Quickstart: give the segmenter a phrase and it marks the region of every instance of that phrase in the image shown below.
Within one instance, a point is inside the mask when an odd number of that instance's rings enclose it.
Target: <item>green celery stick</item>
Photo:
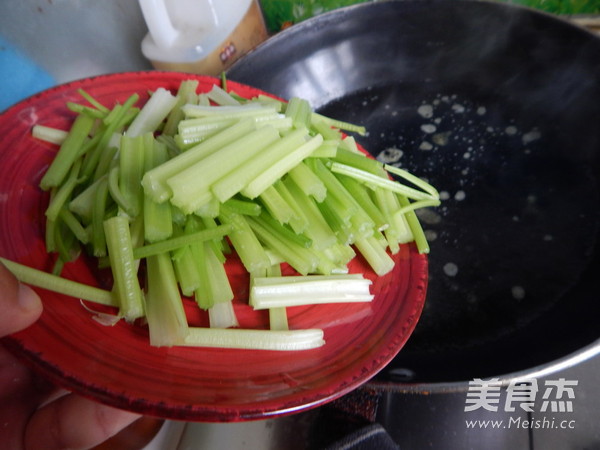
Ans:
[[[226,201],[245,188],[248,183],[265,171],[277,161],[289,154],[299,147],[305,142],[304,140],[308,135],[305,129],[291,131],[292,132],[263,149],[245,164],[241,165],[214,183],[211,189],[212,193],[222,202]]]
[[[200,231],[195,233],[172,237],[162,241],[144,245],[144,246],[133,249],[133,254],[135,259],[141,259],[159,253],[169,252],[188,245],[198,242],[210,240],[222,237],[232,232],[233,226],[225,224],[214,228]]]
[[[266,189],[306,158],[324,141],[320,134],[310,138],[310,139],[296,150],[279,160],[268,169],[250,182],[240,193],[251,199],[256,198]]]
[[[143,177],[142,184],[147,195],[160,203],[170,198],[172,194],[170,187],[167,185],[166,180],[172,177],[208,156],[244,136],[256,128],[254,124],[251,120],[245,120],[237,123],[222,131],[203,142],[153,169],[146,173]]]
[[[128,213],[131,217],[135,217],[141,213],[143,200],[143,192],[141,184],[142,177],[144,173],[144,135],[137,135],[134,137],[127,135],[122,135],[119,156],[119,188],[122,194],[130,208]]]
[[[154,346],[173,346],[184,340],[188,334],[188,323],[180,296],[174,269],[168,254],[164,253],[148,257],[146,261],[147,269],[147,292],[145,296],[146,317],[148,322],[150,344]]]
[[[71,170],[72,166],[78,157],[80,149],[90,132],[94,123],[94,119],[84,115],[78,115],[70,130],[49,167],[40,182],[40,187],[45,190],[61,185],[64,179]]]
[[[268,257],[263,247],[250,227],[247,220],[248,218],[234,213],[224,206],[220,211],[219,218],[220,223],[228,224],[233,227],[232,231],[227,234],[233,247],[236,251],[247,271],[251,273],[261,270],[265,270],[271,265]]]
[[[150,196],[142,192],[143,200],[144,235],[146,241],[151,243],[167,239],[172,235],[173,229],[172,208],[168,202],[158,203],[151,199]],[[149,140],[144,147],[144,158],[145,172],[167,161],[168,155],[166,146],[153,139],[152,134],[145,138]]]
[[[134,259],[132,242],[127,218],[120,216],[115,216],[104,221],[104,229],[111,269],[113,275],[114,283],[113,291],[118,299],[120,307],[120,315],[128,322],[132,322],[136,319],[142,317],[145,313],[141,289],[139,284],[137,272],[137,266]]]
[[[173,193],[170,201],[187,213],[192,213],[206,202],[205,193],[211,195],[209,190],[213,183],[250,159],[260,151],[279,138],[279,133],[273,127],[263,127],[252,132],[215,152],[188,168],[169,178],[167,182]]]
[[[81,299],[109,306],[118,306],[111,292],[109,291],[70,280],[35,269],[0,257],[0,262],[6,266],[14,275],[21,282],[37,287],[55,292],[72,297]]]

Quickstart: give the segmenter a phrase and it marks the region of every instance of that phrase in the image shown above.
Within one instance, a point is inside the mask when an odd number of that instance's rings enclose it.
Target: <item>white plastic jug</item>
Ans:
[[[143,15],[149,30],[142,42],[141,48],[144,55],[156,69],[181,71],[209,75],[217,75],[228,68],[233,62],[267,38],[267,32],[258,0],[139,0]]]

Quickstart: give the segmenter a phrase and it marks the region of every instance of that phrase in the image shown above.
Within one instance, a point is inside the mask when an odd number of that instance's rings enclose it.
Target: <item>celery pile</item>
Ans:
[[[69,132],[37,125],[33,136],[61,145],[39,186],[51,194],[46,214],[46,250],[58,254],[54,273],[36,277],[35,273],[8,261],[9,268],[26,282],[120,308],[119,316],[129,322],[144,318],[148,323],[152,346],[191,345],[285,350],[310,348],[324,344],[322,330],[289,330],[286,307],[311,303],[371,301],[370,281],[360,274],[348,274],[347,265],[359,252],[378,276],[390,272],[394,264],[391,254],[398,252],[401,245],[414,241],[420,253],[430,251],[414,211],[418,208],[439,205],[439,195],[433,187],[405,171],[379,163],[360,152],[353,137],[341,133],[364,133],[364,128],[315,114],[306,101],[296,97],[285,103],[262,95],[248,100],[215,85],[210,92],[197,94],[198,81],[183,81],[176,94],[159,87],[142,107],[137,107],[138,94],[111,108],[101,104],[84,91],[79,91],[88,104],[67,104],[77,115]],[[231,251],[235,251],[250,275],[250,307],[269,310],[271,330],[239,330],[232,302],[234,297],[224,265]],[[77,258],[82,248],[98,259],[100,267],[111,267],[114,283],[112,291],[77,289],[57,283],[64,264]],[[208,311],[211,329],[188,327],[181,297],[194,298],[200,308]],[[300,276],[285,277],[280,274],[283,262],[293,268]]]

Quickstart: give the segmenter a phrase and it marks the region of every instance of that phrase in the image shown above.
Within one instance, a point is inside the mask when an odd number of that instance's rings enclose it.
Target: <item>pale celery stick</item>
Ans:
[[[138,281],[137,268],[133,255],[133,251],[128,219],[122,216],[115,216],[104,221],[104,228],[110,263],[114,281],[113,291],[119,300],[120,310],[120,314],[127,322],[131,322],[138,318],[144,316],[144,308],[141,289]]]
[[[151,170],[144,175],[142,182],[145,192],[157,202],[162,202],[167,200],[172,194],[170,187],[167,185],[166,180],[171,177],[191,166],[199,161],[251,132],[255,127],[254,123],[250,120],[243,120],[216,134],[205,141]]]
[[[211,328],[230,328],[240,326],[236,316],[232,301],[226,301],[224,302],[217,302],[208,310],[209,318],[209,323]]]
[[[208,193],[208,201],[212,195],[209,190],[212,184],[236,168],[242,165],[264,148],[279,138],[279,133],[273,127],[263,127],[235,141],[191,166],[166,180],[173,193],[170,201],[186,213],[192,213],[206,202],[206,194]]]
[[[377,275],[382,276],[390,272],[393,268],[395,264],[393,260],[387,253],[385,249],[374,236],[367,238],[360,238],[355,241],[355,245],[358,250],[363,256]]]
[[[163,88],[158,88],[152,95],[136,116],[126,131],[126,135],[133,137],[141,135],[148,132],[154,132],[175,106],[177,102],[177,97],[173,96],[170,92]]]
[[[331,167],[331,171],[349,176],[373,186],[377,186],[406,196],[413,199],[418,200],[430,199],[433,198],[430,194],[382,177],[347,165],[334,162]]]
[[[271,185],[299,163],[309,156],[315,149],[319,147],[323,140],[322,135],[316,135],[296,150],[278,161],[272,166],[254,179],[241,191],[242,194],[251,199],[255,198]]]
[[[181,344],[185,346],[228,348],[259,350],[288,351],[313,349],[324,345],[323,331],[319,329],[311,329],[280,331],[270,330],[244,329],[234,328],[224,329],[190,327],[188,336]]]
[[[59,145],[62,144],[68,135],[68,131],[42,125],[37,124],[32,127],[32,137],[50,143]]]
[[[308,136],[307,130],[294,130],[289,134],[273,143],[259,152],[245,164],[240,166],[214,183],[211,189],[212,193],[222,202],[224,202],[245,188],[250,181],[258,176],[279,160],[299,147],[305,142],[304,138]]]
[[[213,85],[212,89],[206,94],[208,98],[219,105],[240,105],[241,103],[232,96],[226,91],[217,85]]]
[[[350,274],[348,275],[332,275],[324,276],[320,275],[253,278],[250,293],[249,303],[256,309],[266,309],[274,307],[285,307],[316,304],[337,303],[366,302],[372,301],[374,297],[370,292],[371,281],[358,274]]]
[[[322,202],[327,194],[327,190],[322,180],[311,170],[303,163],[300,163],[289,172],[289,175],[295,182],[306,194],[311,196],[318,202]]]
[[[149,331],[150,345],[155,346],[173,346],[185,339],[188,334],[188,323],[180,296],[173,265],[168,253],[162,253],[147,258],[147,292],[145,297],[146,313]]]

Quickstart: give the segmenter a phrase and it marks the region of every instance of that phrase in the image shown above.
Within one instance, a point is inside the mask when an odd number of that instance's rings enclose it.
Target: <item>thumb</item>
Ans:
[[[0,263],[0,337],[17,332],[29,326],[38,319],[42,311],[42,304],[38,295],[30,287],[20,283],[6,267]]]

